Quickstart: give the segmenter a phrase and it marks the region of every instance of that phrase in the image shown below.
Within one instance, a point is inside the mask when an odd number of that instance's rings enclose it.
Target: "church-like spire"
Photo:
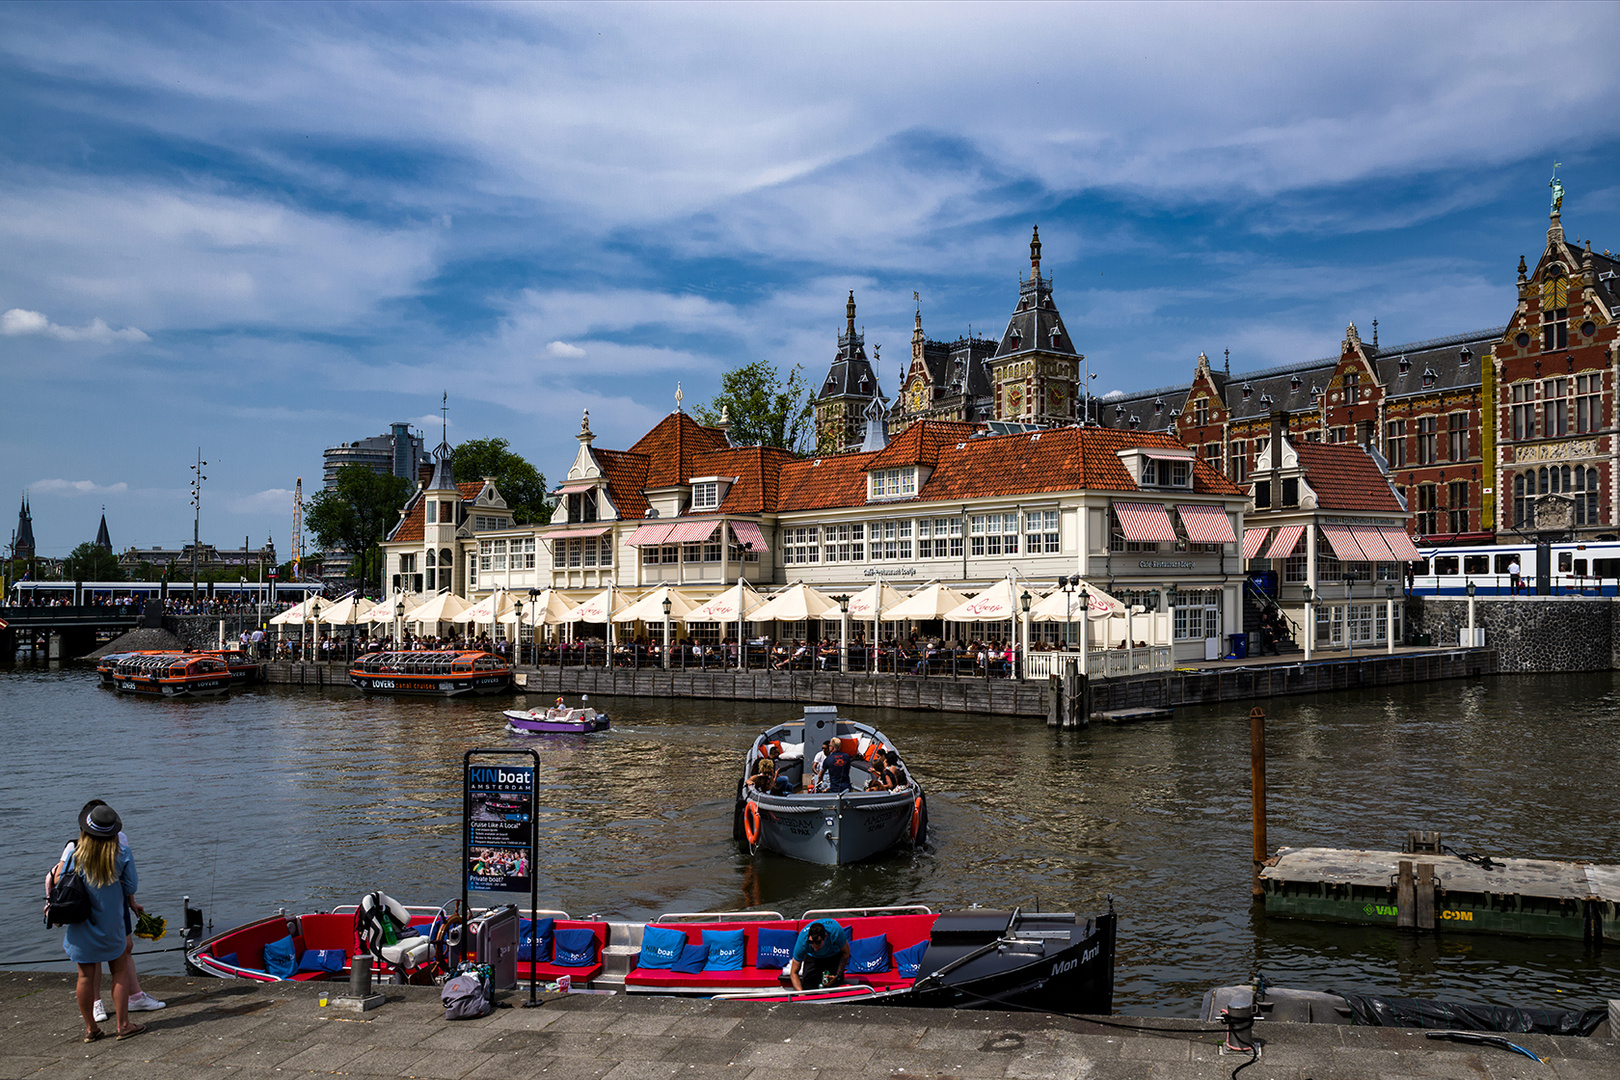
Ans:
[[[1030,244],[1031,266],[1031,281],[1038,281],[1041,258],[1041,244],[1038,232],[1038,224],[1032,229],[1032,239]]]
[[[113,550],[105,517],[104,506],[103,509],[97,534],[94,542],[96,546],[109,552]]]
[[[441,403],[441,443],[435,452],[436,462],[428,489],[438,491],[457,491],[453,473],[452,452],[447,439],[447,392],[445,392]]]
[[[856,305],[853,295],[853,290],[850,290],[846,307],[847,326],[846,333],[852,341],[855,335],[855,327]]]
[[[18,524],[13,542],[13,556],[17,558],[32,558],[35,554],[35,540],[32,530],[31,509],[25,492],[21,505]]]

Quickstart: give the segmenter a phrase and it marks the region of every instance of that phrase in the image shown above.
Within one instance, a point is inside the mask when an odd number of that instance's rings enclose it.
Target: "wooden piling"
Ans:
[[[1267,816],[1266,805],[1266,787],[1265,710],[1256,706],[1250,712],[1253,851],[1252,897],[1259,898],[1264,896],[1261,869],[1268,855],[1266,831]]]
[[[1435,926],[1435,877],[1433,863],[1417,863],[1414,886],[1415,896],[1415,920],[1416,928],[1422,930],[1433,930]]]
[[[1401,928],[1416,928],[1415,910],[1415,887],[1413,863],[1407,859],[1398,862],[1397,881],[1397,926]]]

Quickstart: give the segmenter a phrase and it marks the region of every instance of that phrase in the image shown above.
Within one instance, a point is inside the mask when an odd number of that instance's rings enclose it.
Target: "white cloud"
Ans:
[[[102,318],[96,317],[87,325],[77,328],[54,324],[42,313],[14,307],[0,315],[0,334],[7,336],[39,335],[70,342],[87,341],[102,344],[108,344],[116,341],[139,342],[149,341],[148,336],[138,328],[130,327],[114,330]]]
[[[272,488],[248,494],[226,499],[225,506],[230,512],[238,514],[267,514],[290,513],[294,493],[290,489]]]
[[[128,484],[122,481],[107,485],[102,485],[90,480],[70,480],[55,478],[38,480],[29,486],[28,490],[32,493],[43,493],[77,495],[99,495],[120,494],[128,491]]]
[[[549,343],[544,349],[547,354],[555,357],[568,358],[583,358],[586,354],[586,349],[563,341],[557,340]]]

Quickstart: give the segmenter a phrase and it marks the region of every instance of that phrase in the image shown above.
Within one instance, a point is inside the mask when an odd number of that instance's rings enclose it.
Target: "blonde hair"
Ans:
[[[92,887],[105,887],[117,881],[117,857],[119,845],[116,837],[98,838],[82,831],[76,846],[73,859],[74,868],[80,871]]]

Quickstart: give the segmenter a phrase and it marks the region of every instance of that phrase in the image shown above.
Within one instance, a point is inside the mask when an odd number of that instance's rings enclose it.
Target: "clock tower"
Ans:
[[[838,338],[838,349],[818,395],[813,402],[815,422],[815,451],[821,455],[835,455],[859,450],[865,441],[867,411],[872,402],[883,400],[876,374],[864,351],[864,334],[857,332],[855,325],[856,304],[851,290],[846,307],[846,329]]]
[[[1030,242],[1031,271],[1028,279],[1020,279],[1020,297],[995,354],[987,363],[994,397],[994,418],[1006,421],[1062,426],[1074,423],[1081,416],[1079,363],[1084,357],[1076,352],[1053,300],[1051,279],[1040,275],[1041,247],[1037,226]]]

